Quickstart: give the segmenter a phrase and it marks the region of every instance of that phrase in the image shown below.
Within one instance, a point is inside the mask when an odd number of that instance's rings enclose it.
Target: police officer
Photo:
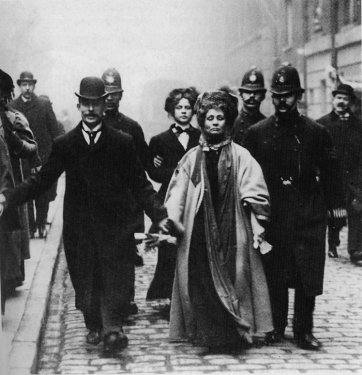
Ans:
[[[144,169],[147,170],[148,162],[148,146],[145,140],[143,131],[140,125],[135,121],[118,110],[123,95],[123,91],[120,73],[114,68],[109,68],[104,71],[102,78],[105,85],[105,89],[108,94],[106,98],[106,102],[105,115],[103,120],[106,125],[118,130],[120,130],[132,136],[138,157],[142,164]],[[135,232],[144,232],[144,214],[141,208],[137,208],[138,212],[137,219],[134,224]],[[135,266],[143,266],[143,258],[138,253],[136,248],[135,250],[136,253]],[[135,314],[139,311],[137,305],[133,302],[131,302],[130,309],[130,314]]]
[[[260,111],[260,106],[265,97],[266,90],[264,86],[264,78],[262,72],[255,67],[253,67],[244,74],[239,90],[242,101],[242,109],[233,126],[233,141],[239,144],[243,143],[245,132],[250,126],[265,118],[265,117]]]
[[[288,314],[288,288],[295,288],[293,329],[296,342],[299,347],[309,350],[318,350],[322,344],[312,335],[313,323],[313,314],[316,296],[322,294],[325,257],[325,239],[327,216],[327,209],[338,209],[342,205],[343,197],[335,149],[328,131],[321,125],[299,113],[298,104],[304,91],[300,84],[299,74],[295,68],[289,65],[281,67],[274,72],[271,85],[272,101],[276,111],[273,115],[249,128],[245,137],[245,145],[260,164],[269,190],[272,204],[272,215],[266,238],[273,246],[272,251],[264,255],[264,263],[271,299],[273,319],[275,330],[268,335],[267,341],[271,343],[281,341],[284,337]]]
[[[321,124],[325,125],[331,134],[342,169],[343,184],[344,192],[346,199],[346,207],[348,215],[348,250],[352,262],[358,261],[362,260],[362,151],[362,129],[360,123],[353,113],[350,107],[355,99],[355,95],[352,87],[347,84],[339,84],[337,88],[332,92],[333,97],[332,104],[333,108],[330,113],[317,120]],[[331,215],[328,222],[328,236],[329,248],[328,255],[331,257],[338,257],[337,247],[340,242],[339,237],[339,233],[345,222],[345,221]]]

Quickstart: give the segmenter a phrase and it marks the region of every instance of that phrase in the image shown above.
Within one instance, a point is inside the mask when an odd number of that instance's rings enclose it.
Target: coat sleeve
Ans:
[[[59,177],[65,169],[60,149],[60,145],[58,143],[54,143],[50,156],[47,162],[46,162],[38,173],[32,175],[14,189],[3,193],[6,197],[6,205],[14,206],[22,204],[29,200],[37,197],[48,190]]]
[[[165,205],[167,209],[168,216],[175,224],[179,232],[183,232],[184,228],[183,224],[185,207],[186,205],[188,189],[188,185],[190,180],[190,162],[187,156],[184,156],[179,163],[174,172],[169,184],[165,199]]]
[[[249,152],[245,150],[244,155],[241,156],[239,172],[238,176],[239,192],[242,202],[247,202],[258,220],[268,221],[270,216],[270,199],[269,194],[262,170],[257,161],[251,156]]]
[[[342,181],[342,176],[341,167],[337,157],[337,153],[333,144],[332,139],[327,129],[323,126],[321,126],[319,136],[319,146],[318,165],[321,183],[323,187],[324,192],[328,209],[340,208],[345,206]]]
[[[138,157],[134,146],[134,142],[130,141],[127,154],[130,168],[129,175],[130,176],[129,180],[130,188],[136,199],[145,212],[151,219],[154,222],[158,222],[167,217],[167,212],[151,183],[147,178],[141,162]]]
[[[6,118],[4,122],[5,126],[5,130],[6,140],[10,150],[11,154],[19,158],[26,159],[30,159],[34,160],[37,165],[40,165],[40,161],[37,150],[38,150],[37,144],[34,137],[27,120],[24,115],[19,112],[8,112],[8,116]]]
[[[174,172],[174,167],[167,166],[167,160],[163,160],[163,165],[160,167],[155,167],[153,163],[153,159],[158,155],[164,158],[164,154],[162,144],[158,138],[152,138],[150,142],[149,149],[149,157],[150,163],[148,173],[152,180],[156,182],[164,184],[169,182]]]
[[[51,102],[47,100],[45,101],[46,109],[46,123],[48,131],[51,136],[52,141],[53,140],[59,136],[64,134],[64,129],[61,125],[60,127],[59,124],[54,113]]]

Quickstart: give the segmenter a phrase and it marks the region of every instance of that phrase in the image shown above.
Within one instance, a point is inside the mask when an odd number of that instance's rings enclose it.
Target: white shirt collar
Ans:
[[[90,129],[82,120],[82,126],[84,130],[91,132],[95,132],[101,129],[102,125],[102,122],[100,123],[92,129]]]

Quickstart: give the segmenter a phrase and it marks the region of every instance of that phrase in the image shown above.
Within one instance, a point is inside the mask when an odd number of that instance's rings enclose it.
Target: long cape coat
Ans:
[[[8,194],[9,205],[18,204],[36,196],[50,187],[65,170],[66,176],[66,185],[64,201],[64,216],[63,231],[64,247],[71,279],[76,292],[76,306],[84,310],[91,302],[95,285],[102,283],[108,298],[116,307],[128,302],[133,289],[133,280],[128,271],[134,262],[135,252],[134,232],[135,218],[135,201],[137,201],[152,220],[157,222],[166,217],[166,211],[157,197],[137,157],[131,136],[104,125],[98,142],[93,146],[89,146],[84,139],[80,125],[55,141],[50,157],[39,173],[17,187],[15,191]],[[101,280],[93,280],[96,266]]]
[[[241,206],[244,202],[248,202],[259,219],[267,219],[269,207],[268,193],[260,167],[247,150],[232,142],[231,146],[235,177],[234,186],[237,199],[235,206],[237,245],[235,267],[236,280],[234,285],[239,305],[243,313],[241,317],[250,327],[250,333],[259,332],[267,332],[273,329],[268,290],[259,251],[252,248],[248,242],[251,240],[246,233],[245,225],[242,221]],[[203,200],[205,184],[203,177],[199,178],[194,175],[195,166],[198,153],[202,152],[200,145],[190,150],[181,160],[170,182],[165,202],[169,217],[180,227],[184,227],[184,233],[178,246],[176,271],[173,288],[170,318],[170,339],[175,340],[183,340],[192,339],[193,333],[194,319],[188,285],[188,262],[194,219],[201,206]],[[220,287],[221,280],[216,280],[215,288]]]
[[[307,295],[313,296],[321,294],[323,290],[324,267],[325,261],[325,243],[327,216],[327,209],[343,207],[343,197],[340,171],[335,150],[330,135],[325,127],[306,117],[298,115],[293,123],[283,124],[279,123],[274,115],[250,127],[245,137],[245,145],[261,166],[269,191],[271,199],[271,219],[267,237],[268,241],[273,245],[273,250],[266,258],[276,258],[269,263],[279,266],[281,257],[286,261],[286,267],[270,270],[277,273],[285,273],[285,277],[289,279],[298,272]]]

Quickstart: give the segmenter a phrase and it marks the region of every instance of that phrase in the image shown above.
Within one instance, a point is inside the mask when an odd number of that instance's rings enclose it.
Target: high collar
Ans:
[[[97,131],[101,130],[102,126],[102,122],[100,123],[92,129],[90,129],[82,120],[82,125],[83,129],[87,132],[99,132]]]
[[[300,114],[296,108],[295,110],[286,116],[280,116],[280,115],[276,113],[274,114],[275,120],[275,125],[276,127],[280,126],[284,127],[289,126],[296,126],[300,118]]]

